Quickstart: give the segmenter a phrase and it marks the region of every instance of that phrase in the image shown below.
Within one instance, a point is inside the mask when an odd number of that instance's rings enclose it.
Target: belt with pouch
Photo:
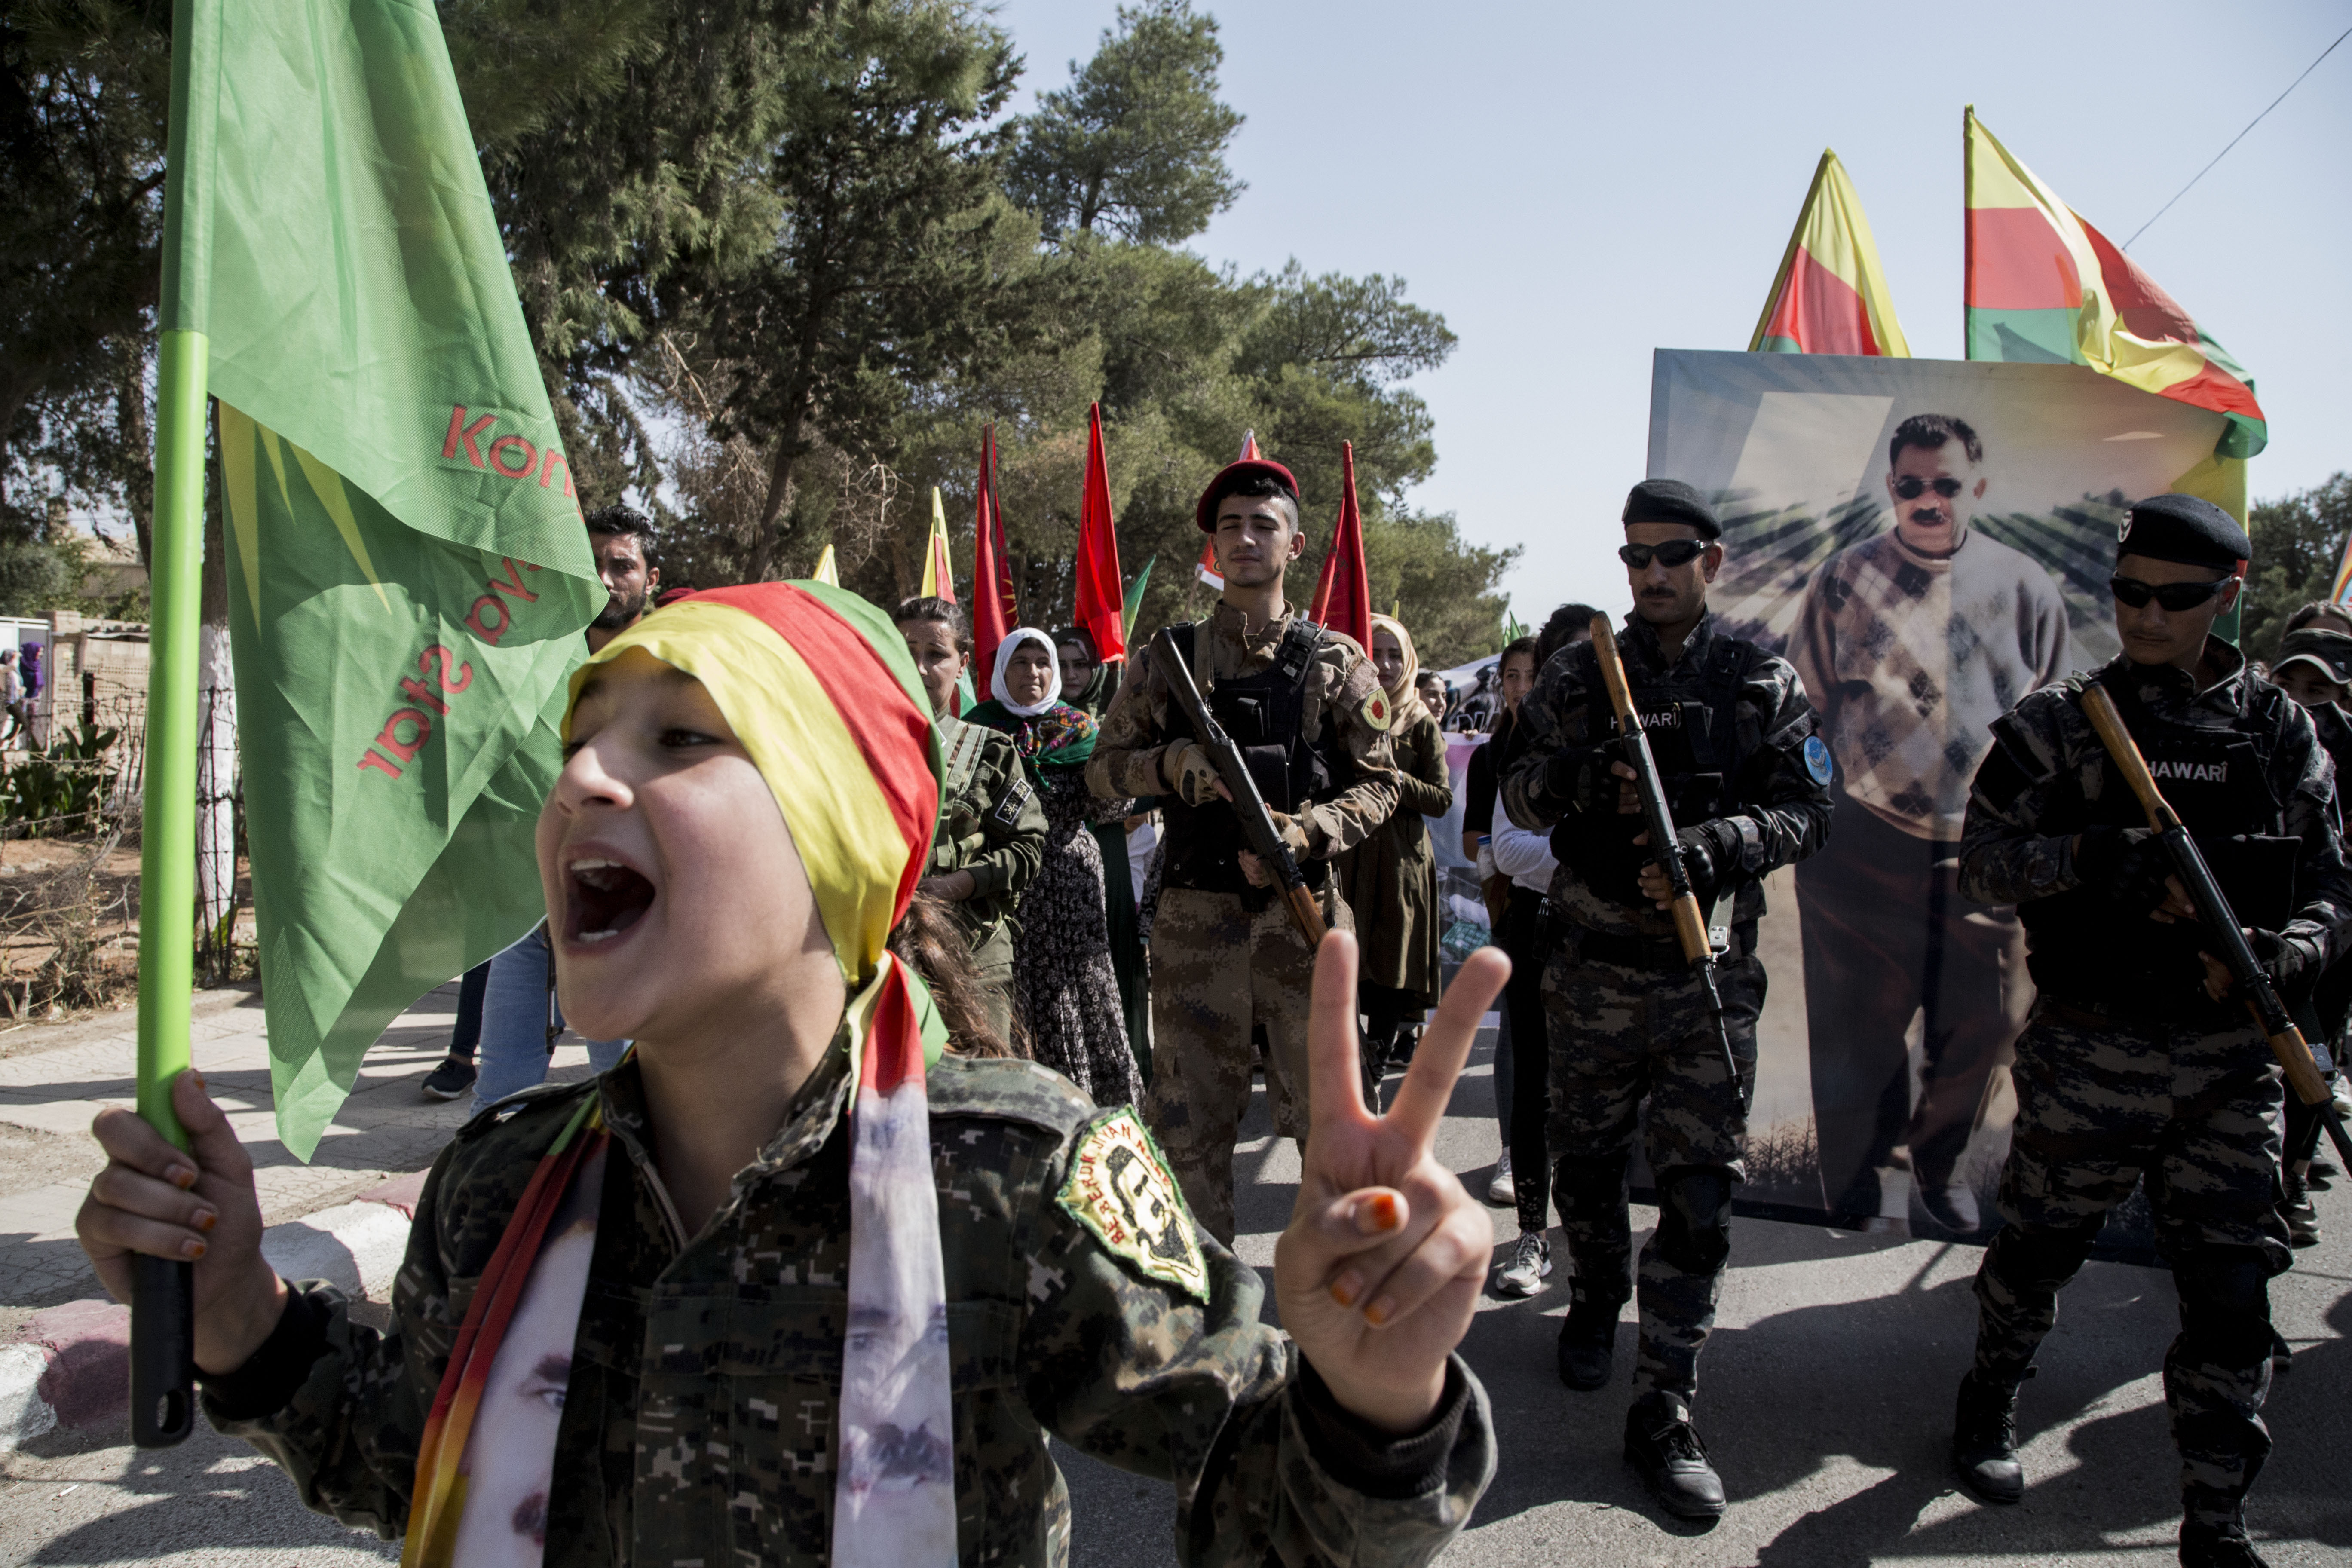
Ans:
[[[1650,939],[1600,931],[1588,928],[1571,927],[1575,958],[1580,962],[1603,963],[1659,973],[1681,973],[1691,965],[1677,939],[1671,937]],[[1751,921],[1729,927],[1727,947],[1716,954],[1718,963],[1738,962],[1755,952],[1756,925]]]

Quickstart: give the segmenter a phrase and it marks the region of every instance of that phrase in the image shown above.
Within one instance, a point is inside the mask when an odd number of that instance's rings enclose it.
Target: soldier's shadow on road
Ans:
[[[2142,1532],[2177,1519],[2176,1463],[2162,1407],[2142,1405],[2075,1427],[2064,1462],[2029,1452],[2029,1495],[2012,1509],[1970,1505],[1951,1519],[1922,1528],[1917,1521],[1934,1500],[1956,1489],[1948,1461],[1954,1393],[1971,1354],[1977,1305],[1966,1277],[1923,1287],[1934,1254],[1921,1250],[1922,1268],[1905,1289],[1875,1299],[1800,1306],[1714,1335],[1706,1347],[1696,1416],[1735,1510],[1802,1483],[1836,1463],[1887,1473],[1874,1484],[1799,1517],[1759,1552],[1759,1568],[1864,1564],[1882,1558],[2107,1549],[2117,1533]],[[1571,1394],[1556,1380],[1553,1346],[1568,1293],[1564,1266],[1539,1299],[1478,1316],[1463,1350],[1490,1392],[1503,1460],[1496,1483],[1477,1508],[1477,1525],[1568,1500],[1639,1511],[1677,1534],[1698,1530],[1659,1510],[1622,1456],[1622,1416],[1630,1399],[1634,1327],[1622,1328],[1616,1380],[1600,1394]],[[2021,1444],[2082,1416],[2126,1384],[2155,1373],[2178,1321],[2170,1277],[2158,1270],[2095,1264],[2064,1294],[2061,1321],[2021,1405]],[[1794,1226],[1749,1221],[1739,1224],[1727,1299],[1738,1291],[1738,1271],[1832,1259],[1891,1245]],[[2340,1367],[2310,1365],[2290,1380],[2301,1390],[2340,1378]],[[2266,1476],[2263,1500],[2276,1503],[2282,1489]],[[2283,1396],[2273,1406],[2277,1418],[2297,1401]],[[2333,1361],[2339,1344],[2305,1358]]]

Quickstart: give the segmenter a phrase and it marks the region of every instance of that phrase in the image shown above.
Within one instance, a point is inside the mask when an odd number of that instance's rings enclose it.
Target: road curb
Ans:
[[[101,1299],[73,1301],[34,1313],[0,1349],[0,1454],[55,1430],[78,1430],[120,1421],[128,1405],[130,1321],[128,1307]],[[385,1300],[403,1258],[424,1172],[373,1188],[354,1200],[268,1229],[263,1237],[263,1254],[281,1277],[324,1281],[357,1296]]]

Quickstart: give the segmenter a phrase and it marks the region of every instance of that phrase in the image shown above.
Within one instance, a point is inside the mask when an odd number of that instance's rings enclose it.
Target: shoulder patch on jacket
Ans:
[[[1209,1300],[1207,1270],[1192,1221],[1178,1186],[1150,1134],[1131,1108],[1120,1108],[1088,1126],[1071,1154],[1067,1177],[1055,1201],[1109,1250],[1147,1278],[1171,1286],[1204,1304]]]
[[[1097,1110],[1092,1100],[1058,1074],[1034,1062],[1016,1058],[976,1058],[945,1055],[927,1073],[927,1100],[931,1116],[981,1116],[1027,1122],[1066,1140]]]
[[[1363,702],[1360,711],[1365,723],[1374,731],[1386,731],[1391,727],[1393,711],[1385,690],[1376,686]]]

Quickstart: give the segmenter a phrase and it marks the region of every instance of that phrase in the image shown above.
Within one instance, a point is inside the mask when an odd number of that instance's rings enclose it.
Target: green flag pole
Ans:
[[[211,118],[191,100],[216,93],[205,26],[218,27],[218,15],[191,0],[174,5],[173,76],[168,130],[152,542],[150,652],[142,850],[136,1100],[139,1114],[177,1147],[188,1142],[171,1103],[172,1084],[189,1067],[194,956],[195,736],[208,342],[201,328],[201,277],[188,279],[183,257],[208,238],[208,213],[185,211],[190,131],[208,142]],[[142,1447],[180,1443],[194,1427],[193,1266],[187,1261],[141,1255],[134,1260],[131,1409],[134,1439]]]

